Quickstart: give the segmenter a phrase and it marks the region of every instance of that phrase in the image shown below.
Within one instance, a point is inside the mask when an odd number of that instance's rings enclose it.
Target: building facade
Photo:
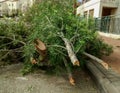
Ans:
[[[0,0],[0,16],[7,15],[9,16],[17,14],[19,10],[23,12],[24,12],[29,8],[27,7],[31,7],[33,4],[35,0]]]
[[[116,15],[120,14],[120,0],[82,0],[80,3],[80,5],[77,9],[77,15],[79,15],[89,17],[89,16],[97,18],[100,17],[112,15]]]
[[[23,12],[25,12],[27,9],[28,8],[32,6],[34,4],[35,0],[19,0],[19,9]]]
[[[0,16],[3,16],[3,14],[7,14],[8,12],[8,7],[5,1],[0,1]]]

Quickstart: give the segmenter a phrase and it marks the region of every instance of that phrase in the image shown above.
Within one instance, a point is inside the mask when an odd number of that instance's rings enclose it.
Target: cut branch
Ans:
[[[30,60],[32,64],[38,64],[38,63],[35,59],[31,57]]]
[[[92,59],[93,60],[94,60],[98,63],[102,65],[105,69],[108,69],[108,64],[102,60],[92,55],[85,52],[83,54],[88,57]]]
[[[68,75],[69,81],[71,85],[75,85],[75,82],[73,78],[72,73],[68,64],[65,58],[64,59],[63,58],[66,69],[68,73]]]
[[[35,42],[35,46],[37,50],[41,57],[40,61],[44,61],[47,55],[47,49],[45,45],[41,40],[37,39],[33,42]]]
[[[74,52],[73,51],[71,46],[69,40],[63,37],[61,37],[65,44],[67,52],[68,52],[68,55],[73,65],[75,65],[80,66],[80,64]]]

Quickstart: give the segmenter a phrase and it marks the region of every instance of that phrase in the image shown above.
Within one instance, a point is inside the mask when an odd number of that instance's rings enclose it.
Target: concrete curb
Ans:
[[[108,33],[106,33],[98,31],[98,34],[102,36],[109,37],[115,39],[120,39],[120,35]]]
[[[100,93],[120,93],[120,75],[119,75],[112,70],[111,69],[107,70],[103,68],[103,67],[98,64],[94,62],[87,62],[86,65],[87,69],[89,70],[91,75],[92,75],[93,79],[97,85],[100,91]]]

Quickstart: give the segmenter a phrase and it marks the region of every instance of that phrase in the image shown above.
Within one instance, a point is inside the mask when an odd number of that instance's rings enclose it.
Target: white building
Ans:
[[[18,12],[19,6],[19,1],[17,0],[7,0],[6,2],[8,9],[8,15],[16,14]]]
[[[0,0],[0,16],[2,16],[6,14],[11,15],[15,14],[19,11],[17,10],[21,10],[23,12],[27,10],[29,6],[30,8],[33,4],[35,0]]]
[[[3,14],[7,14],[8,12],[8,7],[6,3],[6,1],[0,1],[0,16],[3,16]]]
[[[27,8],[31,7],[35,1],[36,0],[19,0],[19,9],[23,12],[27,10]]]
[[[120,14],[120,0],[82,0],[81,4],[80,5],[77,9],[77,15],[80,15],[90,17],[88,16],[95,17],[99,17],[111,15],[115,15]]]

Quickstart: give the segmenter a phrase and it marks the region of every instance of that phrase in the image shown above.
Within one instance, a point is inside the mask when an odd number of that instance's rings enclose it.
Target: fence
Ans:
[[[97,30],[102,32],[115,34],[119,34],[120,36],[120,18],[118,17],[113,17],[108,16],[100,18],[95,18],[95,26]]]

